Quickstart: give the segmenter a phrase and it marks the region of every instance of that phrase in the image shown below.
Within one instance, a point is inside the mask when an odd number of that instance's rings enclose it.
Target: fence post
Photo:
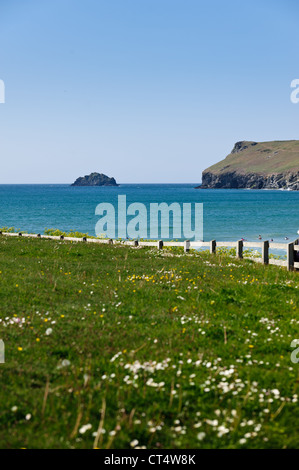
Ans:
[[[188,240],[187,239],[184,243],[184,251],[185,253],[189,253],[190,249],[190,241]]]
[[[243,242],[244,241],[240,240],[238,242],[237,240],[236,253],[236,257],[240,259],[244,258],[243,257]]]
[[[211,242],[210,240],[210,254],[215,254],[216,252],[216,240],[212,240]]]
[[[5,362],[5,345],[3,340],[0,340],[0,364],[6,363]]]
[[[294,249],[294,262],[299,262],[299,251],[295,251]],[[299,244],[299,239],[297,239],[296,241],[295,239],[294,245],[298,246]],[[297,267],[296,269],[298,269]]]
[[[265,241],[263,242],[262,251],[262,258],[263,264],[268,265],[269,263],[269,241]]]
[[[163,248],[163,240],[159,240],[157,243],[157,246],[158,250],[162,250]]]
[[[287,248],[287,267],[288,271],[293,271],[294,269],[294,248],[295,242],[290,242],[292,243],[288,243]]]

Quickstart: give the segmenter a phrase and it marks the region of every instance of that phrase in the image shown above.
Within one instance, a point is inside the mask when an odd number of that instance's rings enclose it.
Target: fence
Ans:
[[[162,240],[152,241],[127,240],[123,241],[119,240],[92,238],[81,238],[35,234],[11,233],[0,232],[0,235],[8,236],[38,238],[42,239],[63,240],[67,241],[91,243],[106,244],[120,244],[137,247],[139,246],[152,247],[156,247],[161,250],[164,247],[183,247],[185,252],[189,252],[193,248],[208,248],[211,254],[215,254],[218,248],[236,248],[236,258],[243,259],[244,248],[256,248],[261,249],[261,257],[250,257],[250,260],[261,263],[265,265],[275,265],[285,267],[290,271],[299,269],[299,239],[289,243],[275,243],[267,241],[257,242],[249,242],[241,240],[234,242],[217,242],[215,239],[209,242],[195,241],[191,241],[187,240],[183,242],[167,242]],[[269,257],[271,249],[278,250],[285,250],[287,258],[286,260],[273,259]]]

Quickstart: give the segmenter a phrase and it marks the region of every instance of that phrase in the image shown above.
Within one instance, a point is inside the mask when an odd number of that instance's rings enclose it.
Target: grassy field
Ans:
[[[291,273],[279,268],[261,266],[248,261],[238,261],[223,255],[185,254],[178,249],[159,251],[155,249],[100,245],[91,245],[1,236],[0,241],[0,337],[5,341],[6,363],[0,365],[1,388],[0,429],[0,448],[7,448],[256,448],[299,448],[298,374],[299,365],[291,362],[291,340],[299,338],[298,297],[298,273]]]
[[[260,142],[253,146],[251,142],[244,141],[242,145],[248,147],[239,152],[230,154],[223,160],[205,170],[205,172],[211,172],[215,174],[219,174],[228,172],[237,171],[241,173],[249,173],[272,174],[281,173],[289,171],[298,171],[299,161],[299,141],[282,141]]]

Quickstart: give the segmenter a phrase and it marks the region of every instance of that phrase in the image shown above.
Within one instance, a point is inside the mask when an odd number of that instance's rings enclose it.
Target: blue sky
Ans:
[[[0,79],[4,80],[6,88],[6,103],[0,105],[0,148],[1,162],[0,183],[69,183],[79,176],[98,171],[114,177],[121,183],[168,183],[200,183],[202,170],[226,156],[237,140],[283,140],[299,138],[299,104],[295,105],[290,102],[290,82],[299,76],[298,48],[299,38],[299,7],[297,1],[259,0],[244,1],[158,0],[0,0]]]

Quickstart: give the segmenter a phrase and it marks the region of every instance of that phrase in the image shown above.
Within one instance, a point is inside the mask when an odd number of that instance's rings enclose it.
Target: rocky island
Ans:
[[[88,175],[87,175],[83,177],[79,177],[71,186],[118,186],[114,178],[111,178],[103,174],[100,174],[95,172]]]
[[[202,185],[197,188],[204,189],[216,188],[231,189],[272,189],[299,190],[299,141],[294,140],[292,141],[277,141],[265,142],[241,141],[236,143],[231,153],[223,160],[205,170],[202,175]]]

